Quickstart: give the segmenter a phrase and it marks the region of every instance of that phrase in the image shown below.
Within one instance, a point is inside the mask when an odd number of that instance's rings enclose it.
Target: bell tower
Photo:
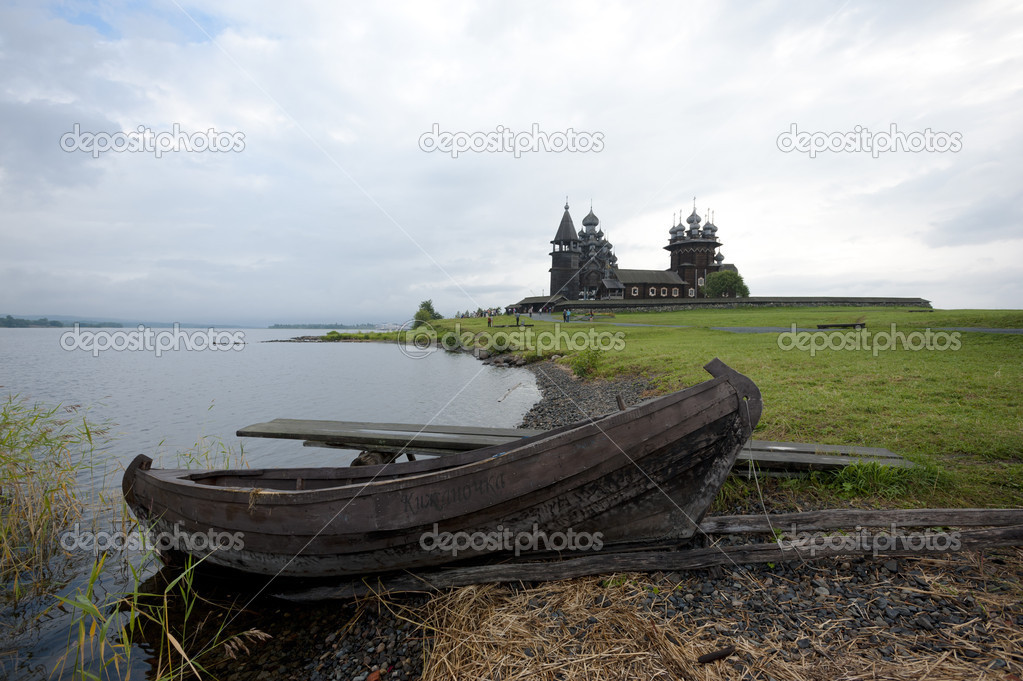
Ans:
[[[561,294],[570,300],[578,300],[580,289],[579,274],[581,250],[580,241],[569,212],[569,205],[566,197],[565,211],[554,239],[550,242],[553,246],[550,256],[552,257],[550,288],[551,297]]]

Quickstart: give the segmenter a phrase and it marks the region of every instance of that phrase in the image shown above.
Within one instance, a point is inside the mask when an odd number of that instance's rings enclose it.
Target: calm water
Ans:
[[[326,419],[514,427],[540,396],[531,372],[486,366],[466,355],[434,351],[419,359],[408,358],[392,343],[273,343],[261,342],[324,331],[244,329],[246,343],[241,350],[169,351],[158,357],[151,351],[105,351],[96,356],[83,350],[65,351],[59,341],[66,329],[0,329],[0,398],[13,393],[32,401],[83,405],[91,422],[111,424],[111,437],[95,455],[99,470],[82,485],[119,489],[120,470],[139,452],[172,466],[177,452],[193,448],[199,437],[216,438],[237,449],[242,442],[234,433],[243,426],[276,418]],[[13,637],[8,614],[0,613],[0,678],[48,678],[54,657],[64,652],[68,620],[60,611],[50,611],[37,627]],[[302,446],[300,441],[244,439],[245,460],[254,466],[346,465],[354,453]],[[90,556],[76,559],[71,581],[61,593],[73,593],[90,567]],[[109,575],[101,587],[112,592],[119,590],[118,577]],[[99,510],[98,525],[111,522],[113,509]],[[13,662],[13,650],[19,650],[20,663]]]

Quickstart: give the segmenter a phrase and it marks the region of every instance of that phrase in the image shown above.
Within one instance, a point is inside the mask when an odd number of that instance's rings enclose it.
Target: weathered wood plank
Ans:
[[[750,440],[748,446],[756,450],[779,452],[844,455],[851,456],[887,458],[900,458],[898,455],[885,448],[867,447],[856,445],[833,445],[809,443],[780,442],[774,441]]]
[[[371,450],[385,453],[398,454],[412,453],[417,456],[422,455],[432,457],[458,453],[460,452],[446,449],[429,448],[421,446],[421,443],[416,443],[415,447],[383,445],[373,445]],[[328,442],[304,441],[302,446],[332,449],[357,450],[363,450],[367,448],[356,444],[340,444]]]
[[[511,428],[497,428],[435,424],[417,424],[321,420],[287,419],[280,418],[267,422],[250,425],[237,431],[238,437],[272,437],[296,439],[316,439],[311,435],[329,435],[334,432],[367,431],[381,433],[396,432],[455,434],[505,437],[512,439],[540,434],[546,431]]]
[[[788,542],[785,549],[776,542],[678,551],[619,553],[574,557],[559,561],[536,563],[512,563],[466,567],[345,582],[336,586],[310,589],[297,593],[277,593],[278,597],[297,600],[349,599],[376,592],[420,591],[427,592],[480,583],[561,580],[593,575],[623,572],[682,571],[722,565],[736,565],[794,560],[812,560],[845,555],[898,556],[943,553],[955,551],[1023,545],[1023,525],[966,530],[951,535],[931,535],[948,539],[947,549],[920,551],[911,537],[899,536],[875,544],[873,536],[854,542],[845,541],[849,535],[837,535],[834,541]]]
[[[424,444],[428,448],[441,450],[464,451],[502,444],[544,432],[505,428],[482,428],[436,425],[285,419],[276,419],[270,422],[254,424],[238,430],[236,436],[294,439],[328,443],[338,446],[349,445],[353,448],[402,447],[412,444]]]
[[[517,439],[542,434],[541,430],[390,423],[377,423],[313,420],[276,419],[270,422],[251,425],[237,431],[238,437],[264,437],[306,440],[306,446],[325,446],[347,449],[369,449],[389,453],[404,452],[410,449],[416,454],[436,455],[464,451],[513,442]],[[751,440],[738,456],[740,461],[755,461],[762,470],[828,470],[842,467],[860,458],[875,460],[882,465],[908,467],[914,465],[886,449],[856,446],[814,444]]]
[[[734,470],[741,474],[750,461],[755,462],[761,471],[783,471],[804,472],[814,470],[832,470],[843,467],[860,460],[892,467],[913,467],[913,463],[899,457],[882,458],[876,457],[832,456],[801,453],[780,453],[771,451],[743,449],[738,455]],[[418,441],[410,445],[389,445],[374,444],[369,446],[372,450],[393,454],[404,454],[410,452],[414,455],[437,456],[454,453],[461,450],[450,450],[422,446],[426,444]],[[368,447],[357,443],[344,443],[305,441],[302,446],[354,450],[365,449]]]
[[[860,457],[848,455],[832,455],[797,452],[782,452],[767,450],[751,449],[742,449],[737,458],[736,466],[741,467],[744,462],[754,461],[761,469],[769,470],[809,471],[814,470],[831,470],[843,467],[859,461],[870,462],[893,467],[913,467],[913,463],[893,454],[889,457]]]
[[[1023,509],[900,509],[878,510],[838,509],[767,515],[715,516],[705,518],[700,525],[700,531],[711,534],[750,533],[767,533],[777,530],[788,532],[794,527],[798,532],[860,527],[889,527],[894,524],[901,528],[908,527],[979,527],[988,526],[1023,525]]]

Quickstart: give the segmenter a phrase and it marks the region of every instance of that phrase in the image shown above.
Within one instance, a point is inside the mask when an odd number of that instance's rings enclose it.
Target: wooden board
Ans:
[[[357,450],[370,449],[386,453],[404,453],[410,451],[415,455],[440,455],[513,442],[517,439],[542,434],[541,430],[391,423],[378,423],[317,420],[276,419],[269,422],[251,425],[237,431],[238,437],[262,437],[306,440],[304,445]],[[751,440],[738,456],[739,462],[755,462],[762,471],[787,471],[835,470],[861,459],[892,467],[912,467],[912,463],[886,449],[860,446],[830,445]]]

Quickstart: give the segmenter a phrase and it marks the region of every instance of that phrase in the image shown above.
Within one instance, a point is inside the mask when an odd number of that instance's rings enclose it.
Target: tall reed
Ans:
[[[91,466],[95,438],[106,431],[93,428],[79,412],[79,405],[46,406],[9,395],[0,406],[0,594],[6,600],[18,601],[23,596],[36,594],[47,589],[47,577],[53,569],[52,561],[60,552],[60,534],[81,514],[82,502],[76,484],[78,477]]]

